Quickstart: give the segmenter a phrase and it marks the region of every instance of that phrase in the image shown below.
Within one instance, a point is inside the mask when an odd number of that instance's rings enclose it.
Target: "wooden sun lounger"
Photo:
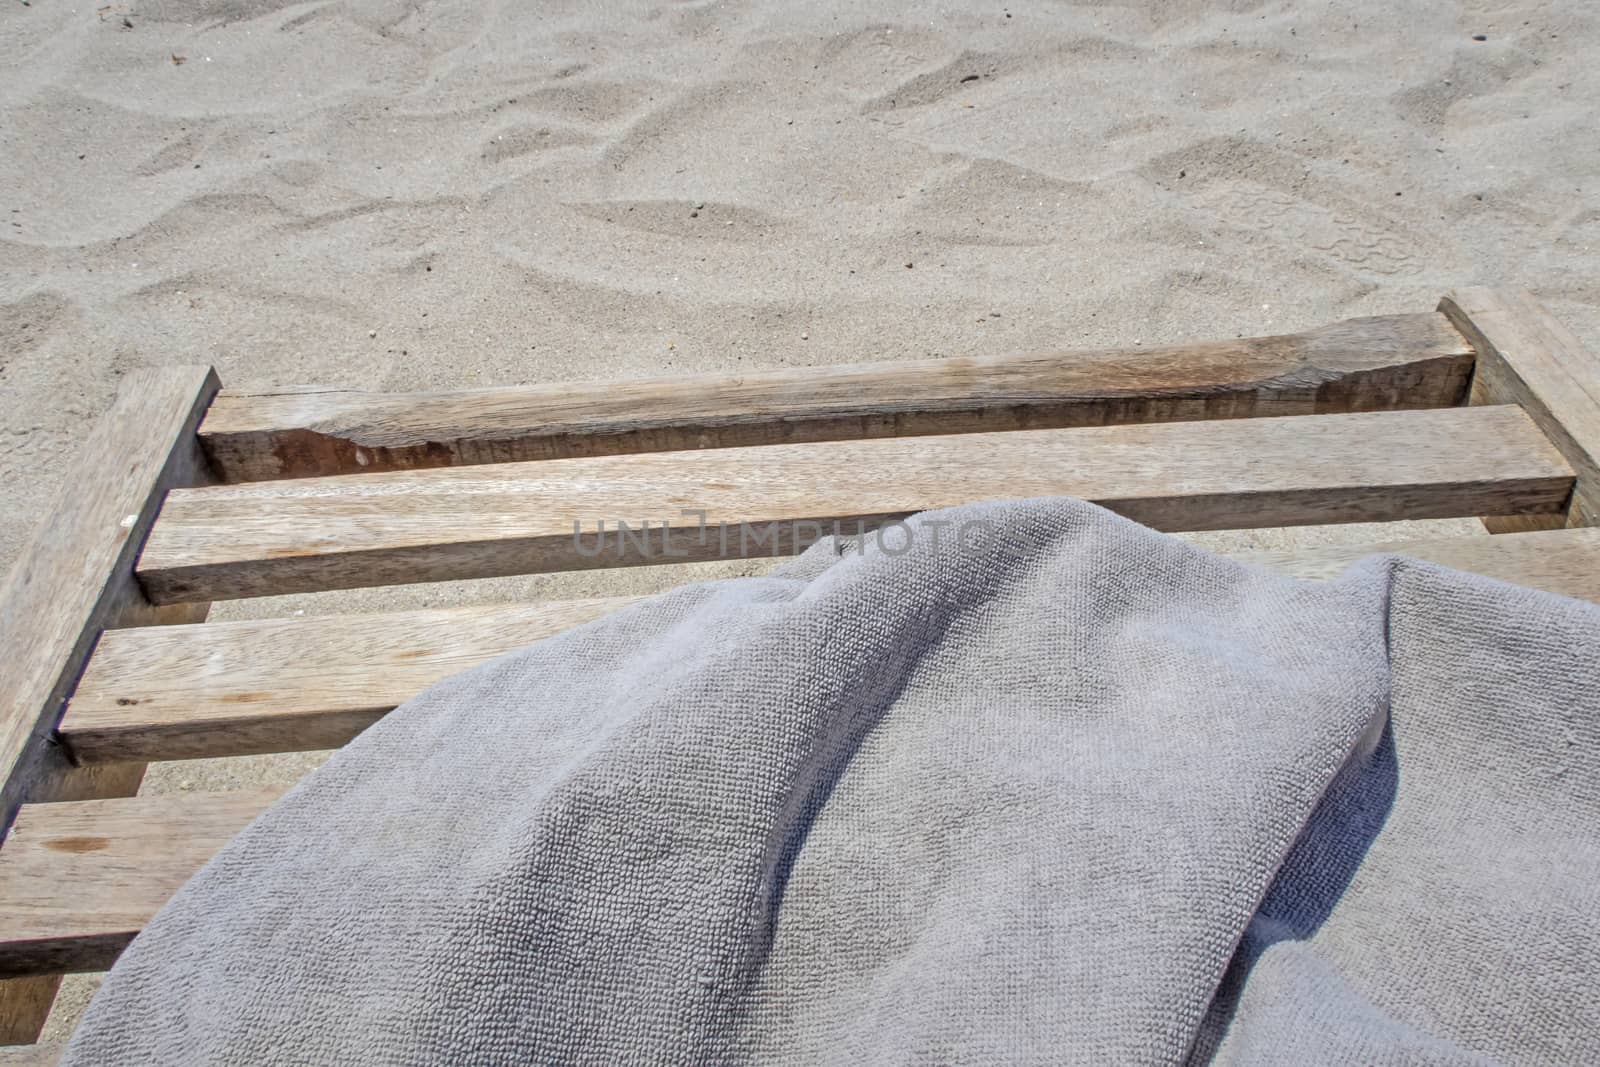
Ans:
[[[82,448],[81,464],[5,586],[0,641],[0,760],[5,768],[0,849],[0,1044],[36,1041],[62,973],[106,969],[175,888],[273,798],[271,793],[135,796],[147,761],[326,749],[343,743],[428,684],[480,661],[608,612],[629,598],[204,624],[210,600],[795,550],[841,523],[848,533],[922,510],[987,499],[1050,494],[1079,495],[1161,529],[1176,531],[1479,515],[1496,535],[1258,555],[1256,560],[1300,576],[1327,577],[1364,552],[1388,548],[1515,582],[1600,602],[1600,363],[1526,294],[1471,289],[1446,298],[1437,312],[1353,320],[1292,335],[1165,348],[859,365],[723,377],[402,395],[302,389],[262,394],[222,391],[209,367],[136,371]],[[645,537],[596,543],[596,520],[649,520]],[[742,537],[707,538],[694,509]],[[5,1055],[51,1063],[59,1050],[31,1046]]]

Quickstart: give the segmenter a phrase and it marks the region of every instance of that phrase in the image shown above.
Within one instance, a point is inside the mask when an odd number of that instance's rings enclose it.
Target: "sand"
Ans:
[[[1600,232],[1597,11],[1582,2],[1222,4],[1183,0],[1112,5],[755,3],[541,4],[120,0],[105,8],[66,0],[7,0],[0,10],[0,258],[0,563],[9,563],[56,491],[84,422],[106,407],[124,371],[147,364],[211,362],[229,385],[308,383],[415,389],[1172,342],[1293,330],[1352,315],[1422,310],[1457,285],[1510,283],[1533,289],[1591,345],[1600,346],[1600,294],[1591,257]],[[680,571],[641,570],[220,605],[214,618],[635,591],[683,581]],[[213,788],[298,777],[316,756],[156,766],[147,790]],[[1342,530],[1212,539],[1230,545],[1386,535]],[[72,980],[50,1032],[60,1036],[93,981]],[[742,573],[760,564],[725,564],[695,575]]]

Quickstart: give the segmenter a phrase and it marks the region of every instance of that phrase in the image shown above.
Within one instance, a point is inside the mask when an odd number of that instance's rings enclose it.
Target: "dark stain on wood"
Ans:
[[[111,843],[109,838],[96,836],[71,836],[51,839],[44,842],[44,847],[54,851],[72,853],[87,853],[107,849]]]

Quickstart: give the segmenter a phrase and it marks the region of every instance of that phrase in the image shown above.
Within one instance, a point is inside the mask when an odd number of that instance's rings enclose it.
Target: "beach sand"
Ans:
[[[1599,11],[1581,2],[1220,4],[1188,0],[1120,4],[548,3],[226,0],[119,0],[106,7],[66,0],[6,0],[0,11],[0,243],[0,562],[8,565],[57,490],[85,422],[103,410],[130,367],[211,362],[228,385],[322,383],[394,390],[637,376],[1168,342],[1290,331],[1354,315],[1428,309],[1452,286],[1509,283],[1533,289],[1592,346],[1600,346],[1600,296],[1592,250],[1600,236]],[[643,569],[219,605],[213,618],[644,591],[684,581],[683,570]],[[146,790],[220,788],[299,777],[317,756],[157,765]],[[1207,537],[1221,546],[1382,537],[1393,531],[1339,529]],[[94,980],[70,979],[49,1034],[62,1037]],[[692,568],[694,577],[753,572],[760,562]]]

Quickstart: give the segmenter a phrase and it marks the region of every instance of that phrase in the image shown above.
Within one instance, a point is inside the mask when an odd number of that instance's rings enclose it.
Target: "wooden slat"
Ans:
[[[116,762],[95,765],[66,767],[45,776],[35,784],[27,796],[31,802],[68,801],[135,796],[147,769],[143,762]],[[50,1015],[60,984],[59,975],[41,976],[0,980],[0,1046],[24,1045],[37,1040]],[[197,605],[197,610],[189,614],[189,621],[201,622],[205,615],[205,605]],[[165,627],[139,627],[159,630]]]
[[[194,484],[206,478],[205,461],[194,441],[196,425],[219,384],[209,367],[140,369],[129,373],[112,408],[88,436],[54,509],[19,557],[0,594],[0,773],[6,776],[0,796],[0,836],[20,802],[50,788],[52,776],[70,772],[50,734],[101,627],[194,618],[193,610],[152,610],[132,578],[133,562],[169,486]]]
[[[19,814],[10,839],[0,853],[0,975],[15,976],[105,969],[157,909],[213,854],[282,791],[211,794],[177,794],[121,799],[26,805]]]
[[[145,628],[108,633],[91,661],[63,722],[63,739],[80,761],[177,759],[339,747],[397,705],[444,677],[643,599],[620,597],[533,605],[501,605],[374,614],[246,621],[186,627],[179,634]]]
[[[1472,573],[1600,604],[1600,528],[1584,528],[1494,536],[1463,537],[1378,543],[1359,546],[1324,546],[1272,552],[1240,553],[1240,558],[1304,579],[1331,579],[1357,558],[1379,552],[1394,552]]]
[[[482,463],[831,440],[1126,423],[1451,406],[1464,401],[1472,351],[1440,314],[1430,313],[1351,320],[1291,335],[1161,348],[1064,352],[1033,358],[966,358],[794,369],[736,376],[707,376],[418,394],[382,394],[322,389],[221,393],[200,433],[223,478],[229,482]]]
[[[28,793],[28,800],[33,803],[131,797],[137,794],[146,770],[145,762],[114,762],[70,767],[45,777]],[[0,979],[0,1046],[27,1044],[37,1040],[50,1015],[60,984],[60,975],[45,975],[35,977]],[[196,623],[203,621],[207,605],[195,605],[185,621]],[[132,629],[165,629],[161,625]]]
[[[159,630],[131,630],[107,634],[64,718],[61,735],[77,756],[86,761],[174,759],[337,747],[433,681],[636,601],[636,597],[531,606],[503,605],[384,614],[247,621]],[[1353,560],[1377,551],[1394,551],[1519,584],[1600,602],[1600,528],[1500,537],[1459,538],[1246,554],[1242,558],[1306,578],[1331,578]]]
[[[1457,291],[1444,298],[1440,309],[1474,342],[1481,354],[1472,389],[1472,402],[1491,404],[1519,403],[1560,450],[1578,477],[1566,517],[1489,519],[1486,524],[1496,532],[1563,525],[1586,526],[1600,525],[1600,359],[1586,349],[1576,336],[1526,292],[1476,288]]]
[[[839,524],[847,531],[930,509],[989,499],[1049,495],[1082,496],[1158,529],[1187,530],[1553,511],[1564,507],[1573,477],[1558,453],[1519,408],[1507,407],[1239,420],[818,443],[568,460],[253,483],[170,493],[137,570],[152,599],[169,602],[796,551]],[[649,540],[597,536],[598,523],[650,524]],[[705,531],[691,509],[719,529]]]

